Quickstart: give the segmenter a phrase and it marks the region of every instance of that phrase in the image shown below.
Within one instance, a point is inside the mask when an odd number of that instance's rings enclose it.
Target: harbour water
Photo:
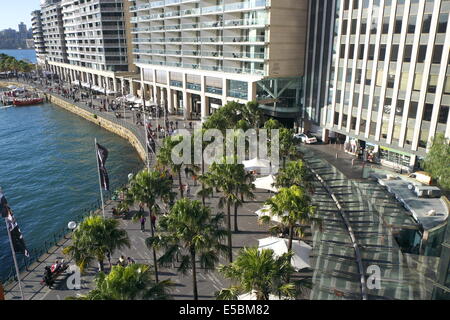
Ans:
[[[37,62],[35,50],[33,49],[6,49],[0,49],[0,53],[3,53],[13,57],[17,59],[18,60],[26,60],[32,63],[36,63]]]
[[[141,168],[141,160],[131,145],[125,140],[79,117],[51,104],[45,104],[38,106],[0,109],[0,184],[17,219],[28,249],[41,248],[46,241],[52,241],[53,234],[66,227],[71,220],[86,208],[99,199],[99,190],[94,147],[94,138],[109,150],[109,158],[106,165],[112,186],[118,186],[127,182],[128,174]],[[0,224],[0,279],[5,278],[11,270],[12,260],[5,226],[2,220]],[[18,258],[24,260],[23,255]]]

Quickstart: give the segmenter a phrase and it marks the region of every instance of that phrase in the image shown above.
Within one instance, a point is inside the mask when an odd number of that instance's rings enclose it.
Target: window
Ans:
[[[429,81],[427,89],[427,92],[431,93],[435,93],[436,91],[437,84],[438,80],[438,76],[436,75],[430,75]]]
[[[441,13],[439,16],[438,24],[437,29],[437,33],[446,33],[447,26],[448,20],[448,13]]]
[[[381,44],[383,45],[380,45],[379,57],[378,59],[379,61],[383,61],[385,59],[386,51],[386,44]]]
[[[431,14],[425,14],[423,19],[422,32],[423,33],[429,33],[431,24]]]
[[[432,114],[433,108],[433,104],[425,104],[425,106],[423,114],[422,120],[427,121],[431,121]]]
[[[442,55],[443,51],[443,45],[435,45],[433,54],[432,63],[440,64],[441,62]]]
[[[448,120],[449,110],[449,106],[445,106],[441,105],[438,118],[438,123],[445,124],[446,124]]]
[[[394,32],[395,34],[399,34],[401,33],[402,25],[402,18],[401,16],[397,16],[395,22]]]
[[[404,57],[403,61],[406,62],[411,62],[412,48],[414,46],[410,45],[406,45],[405,48],[404,53]]]
[[[411,101],[408,113],[408,118],[413,119],[415,119],[417,115],[417,111],[418,103],[414,101]]]
[[[391,61],[396,62],[397,62],[399,49],[399,45],[392,45],[391,52]]]
[[[387,34],[389,29],[389,19],[391,18],[387,17],[383,17],[382,33],[385,34]]]
[[[419,48],[419,52],[417,60],[418,63],[423,63],[425,61],[427,50],[428,49],[427,45],[420,45]]]
[[[408,23],[407,32],[410,33],[414,33],[415,31],[415,29],[417,17],[416,15],[410,15],[408,19]]]

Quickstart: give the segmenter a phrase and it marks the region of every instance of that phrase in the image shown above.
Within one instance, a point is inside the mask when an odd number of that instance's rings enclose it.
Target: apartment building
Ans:
[[[31,18],[34,44],[34,48],[35,50],[38,63],[41,64],[45,62],[45,60],[46,48],[44,39],[41,13],[40,9],[32,12],[32,20]]]
[[[61,0],[46,0],[41,3],[41,16],[43,36],[46,48],[46,53],[45,57],[46,63],[50,63],[54,62],[59,63],[67,63],[67,54],[61,9],[60,4]]]
[[[125,18],[127,9],[130,1],[118,0],[54,0],[42,3],[41,10],[44,26],[44,40],[48,49],[46,55],[46,68],[65,80],[111,94],[120,92],[123,85],[118,77],[134,70],[130,54],[129,41],[130,34]]]
[[[425,156],[433,137],[440,131],[450,138],[450,69],[449,65],[450,27],[448,20],[450,9],[450,0],[330,0],[310,1],[309,12],[310,20],[308,31],[308,57],[305,86],[305,109],[304,116],[307,128],[313,131],[321,130],[325,141],[330,137],[343,137],[349,152],[353,152],[360,147],[377,154],[382,164],[408,170],[419,164],[419,160]]]
[[[176,0],[155,1],[134,0],[130,9],[132,14],[133,53],[140,72],[146,99],[151,99],[156,103],[165,105],[170,113],[184,114],[186,118],[200,118],[204,120],[218,108],[228,101],[246,102],[252,100],[258,100],[262,108],[270,115],[286,119],[295,119],[300,113],[301,92],[304,70],[304,56],[306,40],[307,1],[289,0]]]

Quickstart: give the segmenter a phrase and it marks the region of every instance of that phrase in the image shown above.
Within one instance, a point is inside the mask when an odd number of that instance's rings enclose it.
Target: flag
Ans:
[[[105,164],[108,157],[108,150],[104,147],[97,143],[97,154],[99,166],[99,171],[100,175],[101,185],[104,190],[109,191],[109,179],[107,171],[105,167]]]
[[[8,231],[10,232],[12,244],[13,244],[14,252],[17,253],[23,254],[27,257],[29,257],[29,253],[26,247],[23,237],[16,220],[12,212],[12,210],[8,210],[8,215],[6,220],[7,224]]]

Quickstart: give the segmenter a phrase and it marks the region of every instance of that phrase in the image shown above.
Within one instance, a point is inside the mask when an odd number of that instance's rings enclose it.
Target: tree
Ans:
[[[172,187],[172,183],[168,176],[165,172],[151,171],[149,169],[145,169],[136,175],[130,182],[129,192],[135,202],[145,203],[149,210],[149,215],[158,213],[161,210],[157,204],[157,199],[173,199]],[[158,273],[156,251],[153,247],[152,251],[154,261],[155,277],[157,283],[158,281]],[[154,231],[151,226],[151,235],[154,236]]]
[[[286,159],[291,156],[295,155],[297,151],[296,149],[296,145],[298,144],[297,140],[294,136],[294,130],[292,129],[282,128],[280,129],[279,130],[279,138],[280,148],[279,146],[280,154],[283,159],[283,168],[285,168],[286,164]]]
[[[320,222],[320,220],[315,217],[316,213],[315,207],[311,205],[311,199],[304,188],[299,186],[294,185],[289,188],[281,188],[277,194],[271,198],[268,199],[265,203],[269,208],[269,215],[263,216],[259,219],[264,223],[268,223],[271,216],[276,216],[280,218],[283,225],[287,226],[289,230],[289,235],[288,250],[291,252],[294,233],[300,233],[303,231],[302,226],[314,222]]]
[[[156,283],[151,272],[150,266],[141,264],[131,264],[125,267],[119,265],[112,268],[111,272],[107,275],[102,272],[98,274],[95,281],[96,287],[87,294],[78,298],[70,298],[70,300],[166,300],[170,299],[169,291],[173,285],[170,280],[166,280]]]
[[[287,253],[277,258],[272,249],[267,249],[260,250],[257,248],[243,248],[235,261],[227,266],[221,266],[217,269],[227,278],[237,282],[237,284],[227,289],[223,289],[216,294],[217,298],[223,300],[236,300],[240,294],[251,293],[255,294],[257,300],[269,300],[270,295],[276,295],[280,297],[285,297],[294,298],[298,295],[299,291],[295,284],[289,282],[290,275],[295,271],[291,265],[292,253]]]
[[[222,194],[219,200],[219,208],[226,206],[227,210],[227,227],[228,231],[229,261],[232,262],[232,243],[231,220],[231,206],[235,204],[235,231],[238,231],[237,220],[237,207],[241,205],[241,193],[251,194],[251,187],[244,187],[245,181],[243,180],[246,174],[243,164],[237,164],[235,158],[233,163],[227,163],[227,159],[224,157],[220,163],[215,162],[211,165],[204,181],[212,187],[218,189]]]
[[[445,137],[444,133],[438,133],[434,139],[431,147],[428,153],[425,158],[424,165],[425,168],[443,189],[450,190],[450,144],[449,139]]]
[[[151,247],[163,248],[165,252],[157,261],[162,265],[169,265],[174,263],[178,257],[181,261],[178,269],[182,274],[186,274],[188,270],[192,270],[193,292],[195,300],[198,300],[197,279],[197,268],[196,264],[198,259],[201,268],[207,270],[214,270],[219,258],[220,254],[227,251],[227,247],[222,244],[222,240],[225,236],[227,232],[222,228],[223,220],[223,214],[219,214],[214,217],[211,216],[209,209],[203,206],[200,201],[184,198],[177,201],[171,210],[169,214],[161,218],[159,225],[159,235],[150,237],[146,240],[146,244]]]
[[[65,248],[64,247],[63,253],[68,255],[72,258],[82,271],[88,266],[91,261],[95,259],[98,261],[100,267],[100,271],[104,271],[104,266],[103,262],[106,256],[110,256],[118,249],[125,247],[130,247],[130,241],[127,233],[125,230],[119,229],[119,221],[112,219],[106,219],[100,216],[91,216],[84,219],[73,233],[72,240],[72,244]]]
[[[306,188],[310,192],[314,192],[314,186],[312,182],[313,178],[312,174],[310,172],[302,160],[298,160],[287,163],[289,164],[284,168],[282,168],[276,178],[275,186],[279,188],[287,188],[293,185],[295,185]]]
[[[180,136],[176,136],[174,137],[168,137],[163,140],[163,146],[161,147],[157,156],[157,165],[165,168],[169,169],[178,176],[180,194],[182,199],[184,197],[182,180],[181,176],[181,172],[183,165],[182,163],[178,164],[173,162],[172,153],[173,148],[183,141],[184,137]]]

